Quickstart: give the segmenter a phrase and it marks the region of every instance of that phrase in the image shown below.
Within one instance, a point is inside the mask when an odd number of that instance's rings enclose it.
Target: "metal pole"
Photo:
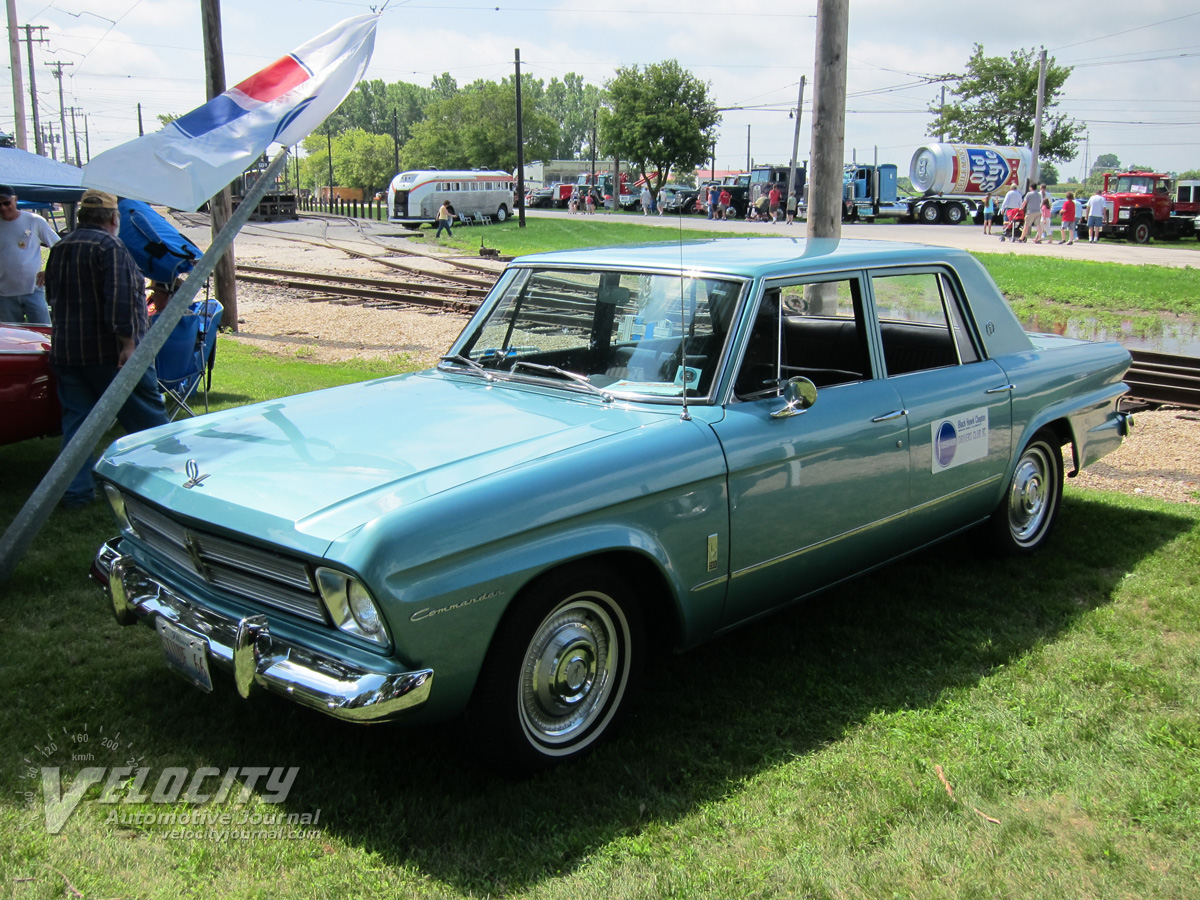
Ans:
[[[516,118],[517,194],[515,200],[518,213],[518,221],[520,229],[526,227],[525,204],[523,130],[522,92],[521,88],[520,55],[519,48],[515,48],[515,84]]]
[[[10,63],[14,109],[14,136],[16,147],[24,151],[28,151],[24,103],[24,87],[22,81],[20,62],[20,47],[15,0],[6,0]]]
[[[0,539],[0,584],[7,580],[91,451],[110,426],[143,374],[153,361],[196,294],[208,278],[286,161],[286,153],[281,151],[212,243],[183,285],[159,314],[154,324],[90,412],[69,444],[63,448],[53,465]]]
[[[1031,178],[1035,184],[1039,181],[1039,170],[1040,166],[1039,159],[1041,139],[1041,126],[1043,113],[1047,59],[1047,52],[1044,48],[1039,55],[1039,73],[1032,149]]]
[[[848,0],[819,0],[816,27],[814,103],[810,156],[807,235],[811,238],[840,238],[843,172],[848,19]]]
[[[789,197],[795,196],[797,169],[798,146],[801,124],[801,115],[806,82],[806,76],[801,76],[799,87],[799,95],[796,110],[794,136],[792,154],[787,191]],[[797,209],[799,205],[797,197]]]
[[[332,154],[331,136],[328,124],[326,132],[327,136],[327,147],[329,188],[327,196],[327,200],[329,205],[329,211],[333,212],[333,186],[334,176]]]

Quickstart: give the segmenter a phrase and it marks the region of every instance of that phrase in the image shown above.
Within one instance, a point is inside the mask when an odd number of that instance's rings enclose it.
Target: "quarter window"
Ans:
[[[973,362],[980,358],[970,338],[958,299],[958,295],[945,272],[920,272],[871,276],[872,285],[887,373],[891,376]]]

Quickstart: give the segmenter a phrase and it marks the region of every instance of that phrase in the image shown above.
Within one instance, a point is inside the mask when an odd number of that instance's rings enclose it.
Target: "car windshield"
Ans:
[[[662,274],[597,270],[518,268],[500,289],[500,293],[468,326],[442,366],[473,374],[550,381],[572,390],[599,390],[606,395],[655,401],[679,401],[686,386],[689,398],[705,398],[711,390],[744,282],[682,273]]]

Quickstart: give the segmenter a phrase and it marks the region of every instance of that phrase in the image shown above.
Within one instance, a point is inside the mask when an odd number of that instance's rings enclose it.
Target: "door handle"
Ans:
[[[874,417],[871,421],[874,423],[878,423],[902,417],[908,415],[908,409],[899,409],[877,417]]]
[[[987,394],[995,394],[1009,392],[1015,390],[1015,385],[1010,383],[999,387],[989,389],[984,392]]]

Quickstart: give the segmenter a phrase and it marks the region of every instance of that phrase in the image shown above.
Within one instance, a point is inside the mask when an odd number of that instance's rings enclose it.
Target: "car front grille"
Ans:
[[[244,599],[278,608],[310,620],[327,624],[327,620],[310,565],[304,561],[189,528],[167,516],[125,495],[124,499],[127,516],[138,538],[149,548],[182,570],[225,592]]]

